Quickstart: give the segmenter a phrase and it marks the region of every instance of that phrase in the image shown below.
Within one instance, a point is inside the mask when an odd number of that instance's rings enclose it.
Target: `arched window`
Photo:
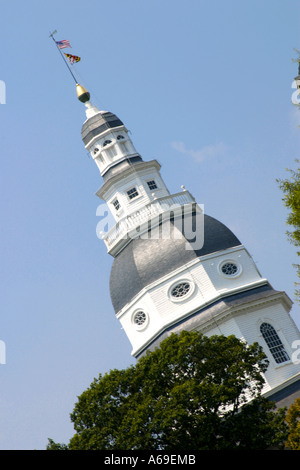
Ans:
[[[261,323],[260,330],[274,359],[275,359],[276,363],[282,363],[287,361],[290,359],[276,331],[273,326],[267,323]]]

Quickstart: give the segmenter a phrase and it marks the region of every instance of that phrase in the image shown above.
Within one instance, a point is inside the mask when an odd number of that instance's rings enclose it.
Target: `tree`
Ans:
[[[46,450],[68,450],[68,446],[66,444],[56,443],[51,439],[48,439],[48,444]]]
[[[197,332],[184,331],[179,335],[173,334],[162,342],[155,351],[149,352],[134,365],[124,370],[113,370],[94,380],[90,387],[79,397],[71,416],[76,433],[71,439],[68,447],[72,450],[174,450],[179,451],[198,450],[245,449],[263,449],[283,446],[286,437],[285,410],[274,411],[274,404],[261,396],[261,391],[264,381],[262,374],[268,366],[268,362],[259,344],[248,345],[233,336],[213,336],[209,338]]]
[[[286,442],[286,447],[292,450],[300,450],[300,398],[297,398],[293,404],[291,405],[286,414],[286,421],[289,427],[288,434],[288,438]]]
[[[288,230],[287,235],[289,240],[294,246],[299,247],[300,245],[300,168],[297,168],[297,170],[286,169],[290,174],[290,179],[277,179],[277,182],[284,195],[283,200],[284,204],[290,211],[287,217],[287,224],[293,228],[293,230]],[[294,265],[296,269],[298,277],[300,277],[300,264],[295,263]],[[300,290],[297,288],[295,292],[298,303],[300,300]],[[298,257],[300,255],[300,251],[298,249],[297,253]],[[295,163],[300,163],[297,159]],[[295,285],[299,285],[299,283],[295,283]]]

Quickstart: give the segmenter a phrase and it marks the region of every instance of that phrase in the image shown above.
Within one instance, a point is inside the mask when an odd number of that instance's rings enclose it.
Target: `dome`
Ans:
[[[152,239],[146,239],[138,238],[132,240],[115,258],[112,266],[110,280],[110,292],[112,303],[116,313],[121,309],[129,302],[145,287],[178,268],[186,263],[205,255],[237,246],[241,245],[240,241],[236,237],[225,225],[208,215],[204,215],[204,243],[201,249],[196,250],[192,249],[186,250],[187,239],[174,227],[178,233],[174,236],[169,238],[155,237],[155,229],[151,231]]]
[[[103,112],[99,112],[90,118],[83,124],[81,132],[83,142],[84,142],[85,146],[95,137],[101,135],[106,129],[122,126],[124,125],[122,121],[114,114],[110,112],[106,111],[101,111]]]

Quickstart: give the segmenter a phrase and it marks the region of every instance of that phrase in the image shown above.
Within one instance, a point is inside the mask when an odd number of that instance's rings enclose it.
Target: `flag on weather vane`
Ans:
[[[49,37],[52,38],[60,54],[75,82],[77,87],[79,87],[77,78],[75,76],[69,64],[73,65],[81,60],[81,57],[75,55],[64,53],[60,50],[69,47],[71,47],[69,40],[63,40],[57,41],[54,37],[58,30],[54,30],[50,35]],[[83,86],[79,88],[83,89]],[[79,99],[82,101],[81,97]],[[89,95],[88,98],[89,100]]]
[[[71,47],[70,42],[67,40],[63,40],[61,41],[56,41],[56,43],[59,49],[68,48],[66,47]]]
[[[82,59],[78,56],[77,56],[65,53],[66,58],[67,57],[71,64],[73,64],[80,61]]]

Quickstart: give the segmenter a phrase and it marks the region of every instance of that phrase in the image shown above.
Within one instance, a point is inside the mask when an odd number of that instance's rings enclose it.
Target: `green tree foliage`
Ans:
[[[199,333],[185,331],[178,335],[173,334],[161,343],[159,348],[141,358],[135,365],[123,370],[113,370],[94,380],[90,387],[79,397],[71,417],[76,433],[71,439],[68,446],[70,450],[180,450],[263,449],[282,446],[286,437],[285,410],[274,411],[274,404],[261,397],[260,393],[264,382],[262,374],[269,365],[260,346],[256,344],[249,346],[235,337],[215,336],[208,338]],[[250,403],[245,404],[249,398],[253,398]]]
[[[287,224],[294,229],[287,231],[287,235],[289,240],[294,246],[298,248],[297,255],[300,256],[300,251],[298,247],[300,247],[300,168],[297,168],[297,170],[286,169],[290,174],[290,178],[282,179],[277,179],[277,182],[284,195],[282,201],[283,199],[284,204],[289,210],[287,218]],[[297,271],[297,276],[300,277],[300,264],[295,263],[294,265]],[[299,302],[300,300],[300,291],[297,287],[295,293]],[[297,165],[299,162],[297,159],[296,161]],[[294,283],[298,286],[299,286],[299,283]]]
[[[286,416],[286,420],[289,428],[288,438],[286,442],[286,447],[292,450],[300,450],[300,398],[298,398],[290,407],[287,412]]]
[[[46,450],[68,450],[68,446],[66,444],[56,443],[51,439],[48,439],[48,444]]]

